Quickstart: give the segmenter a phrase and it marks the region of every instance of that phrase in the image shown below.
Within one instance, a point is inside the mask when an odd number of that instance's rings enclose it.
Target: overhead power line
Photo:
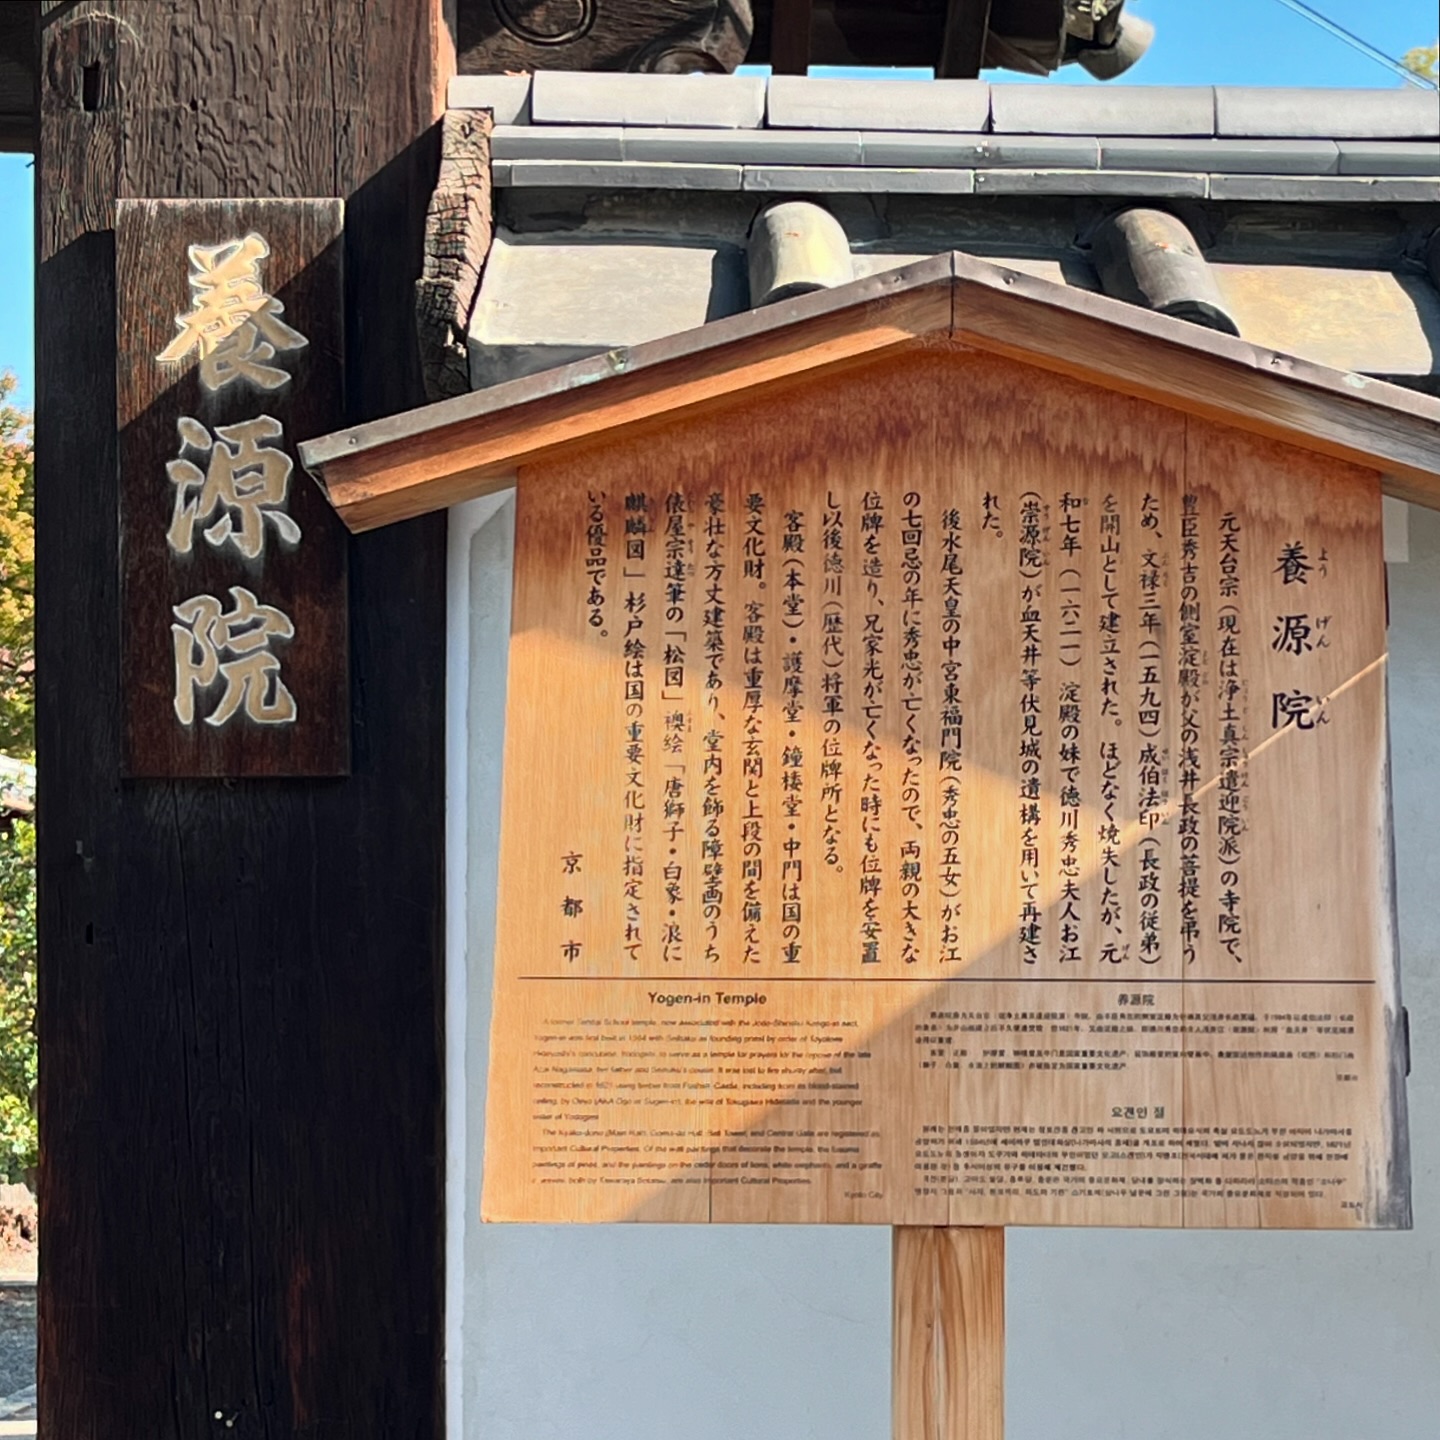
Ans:
[[[1434,90],[1438,88],[1435,82],[1410,70],[1398,61],[1330,19],[1301,0],[1277,0],[1282,5],[1318,26],[1359,52],[1397,74],[1409,83],[1421,88]]]

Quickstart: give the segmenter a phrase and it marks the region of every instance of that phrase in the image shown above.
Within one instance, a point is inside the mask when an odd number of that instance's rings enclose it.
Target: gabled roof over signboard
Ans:
[[[673,420],[758,389],[855,365],[921,342],[952,341],[1274,438],[1284,443],[1381,470],[1387,494],[1440,509],[1440,399],[1271,351],[1232,336],[952,252],[893,271],[732,316],[671,337],[590,358],[304,443],[299,451],[349,528],[359,532],[440,509],[510,485],[520,465],[661,420]]]

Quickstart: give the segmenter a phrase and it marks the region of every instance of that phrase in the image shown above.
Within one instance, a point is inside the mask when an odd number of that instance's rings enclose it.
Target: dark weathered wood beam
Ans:
[[[976,78],[983,66],[985,47],[992,5],[990,0],[948,0],[946,18],[936,70],[938,78]]]
[[[805,75],[809,66],[814,5],[813,0],[775,0],[771,36],[770,58],[774,73],[788,75]]]
[[[0,5],[0,152],[29,152],[35,149],[37,120],[36,91],[39,5],[37,0],[11,0]]]
[[[899,7],[881,4],[878,0],[813,0],[808,59],[811,65],[934,67],[939,53],[946,0],[922,0]],[[755,40],[746,59],[752,63],[772,63],[775,22],[785,0],[753,0]]]
[[[350,546],[352,715],[353,775],[326,781],[121,781],[114,226],[117,197],[328,197],[346,200],[347,412],[356,421],[422,402],[412,308],[446,78],[440,0],[66,0],[43,14],[38,224],[37,479],[41,1204],[48,1228],[39,1292],[40,1434],[70,1440],[233,1436],[432,1440],[444,1433],[441,1395],[443,1152],[441,1016],[445,522],[439,517]]]
[[[523,5],[504,0],[458,0],[459,71],[469,74],[543,70],[650,71],[686,72],[698,69],[732,72],[746,56],[754,30],[750,0],[611,0],[591,7],[568,0],[528,0]]]

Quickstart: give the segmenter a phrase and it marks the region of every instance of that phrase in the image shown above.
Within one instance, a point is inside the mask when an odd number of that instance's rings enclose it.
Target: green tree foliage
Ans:
[[[12,373],[0,373],[0,752],[29,760],[34,754],[34,549],[33,536],[34,458],[29,416],[8,403],[16,383]]]
[[[28,820],[16,819],[0,837],[0,1174],[18,1181],[36,1161],[38,1140],[33,1100],[37,1077],[37,1048],[34,1027],[36,988],[35,826]]]
[[[1429,46],[1417,47],[1406,52],[1400,61],[1403,65],[1417,75],[1434,80],[1440,80],[1440,40]]]
[[[31,820],[0,818],[0,1172],[18,1180],[37,1157],[37,1133],[33,1102],[37,1071],[37,1051],[34,1027],[36,980],[35,830]],[[34,556],[33,535],[34,459],[29,417],[8,402],[16,386],[13,375],[0,373],[0,751],[22,760],[34,759]]]

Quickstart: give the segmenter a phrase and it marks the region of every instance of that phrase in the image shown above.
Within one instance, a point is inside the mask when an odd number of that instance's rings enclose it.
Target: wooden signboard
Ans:
[[[349,763],[346,537],[334,514],[294,461],[294,441],[342,420],[343,385],[341,237],[344,205],[338,200],[121,200],[117,213],[118,405],[121,436],[122,672],[126,773],[137,776],[293,776],[345,774]]]
[[[493,1220],[874,1222],[907,1225],[1095,1224],[1224,1227],[1405,1227],[1409,1202],[1387,795],[1384,581],[1377,474],[994,356],[936,345],[522,469],[519,489],[484,1216]]]

